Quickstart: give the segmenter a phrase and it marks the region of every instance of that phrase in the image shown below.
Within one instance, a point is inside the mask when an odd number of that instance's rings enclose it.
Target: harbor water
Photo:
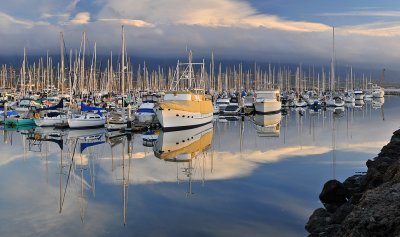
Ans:
[[[387,96],[382,100],[376,100],[353,104],[340,108],[315,111],[291,108],[276,114],[226,118],[216,116],[213,123],[199,128],[174,132],[155,131],[144,134],[127,135],[119,132],[107,132],[104,128],[85,130],[56,130],[52,128],[0,128],[0,236],[230,236],[307,236],[304,227],[313,210],[321,206],[318,196],[324,183],[332,178],[341,181],[354,174],[366,171],[365,161],[374,158],[389,140],[393,132],[398,129],[400,96]]]

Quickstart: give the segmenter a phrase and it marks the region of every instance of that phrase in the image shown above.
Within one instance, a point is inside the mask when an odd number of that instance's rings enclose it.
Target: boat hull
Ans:
[[[281,110],[281,102],[279,101],[256,101],[254,104],[254,106],[256,113],[275,113]]]
[[[68,119],[68,124],[70,128],[87,128],[100,127],[104,127],[106,120],[105,118],[99,119],[87,119],[71,118],[73,119]]]
[[[363,100],[364,98],[364,94],[355,94],[355,100]]]
[[[179,162],[180,161],[187,161],[196,156],[196,153],[206,150],[210,147],[212,139],[213,133],[213,124],[210,123],[196,128],[194,128],[180,131],[168,132],[167,133],[161,132],[156,141],[153,147],[153,150],[156,157],[169,161]]]
[[[15,118],[13,119],[6,119],[4,122],[5,125],[8,126],[35,126],[35,123],[33,119],[19,119]]]
[[[374,98],[380,98],[384,97],[384,91],[382,90],[378,90],[380,91],[373,91],[372,96]]]
[[[162,109],[156,108],[156,114],[158,119],[162,127],[163,131],[174,131],[193,128],[199,127],[206,124],[211,123],[213,119],[213,112],[207,113],[193,112],[171,109]]]
[[[37,126],[42,127],[46,127],[55,126],[55,124],[60,123],[66,123],[68,119],[66,118],[47,118],[45,119],[35,119],[34,121],[36,125]]]
[[[157,115],[154,113],[149,113],[143,112],[145,113],[136,113],[135,116],[138,120],[139,122],[144,123],[150,123],[154,121],[154,117]]]

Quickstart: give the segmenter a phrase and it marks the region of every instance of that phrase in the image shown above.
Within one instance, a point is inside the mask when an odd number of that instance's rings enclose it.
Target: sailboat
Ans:
[[[332,95],[326,102],[326,106],[331,107],[343,107],[345,105],[345,101],[343,99],[340,95]]]
[[[383,87],[384,75],[385,69],[382,69],[381,76],[380,86],[379,86],[375,84],[372,87],[372,97],[375,98],[383,98],[384,96],[384,91]]]
[[[361,90],[355,90],[354,93],[355,100],[364,100],[365,93]]]
[[[49,126],[55,126],[55,124],[60,123],[66,123],[68,119],[68,115],[65,113],[60,112],[55,109],[58,109],[63,108],[63,99],[61,99],[57,105],[51,107],[40,109],[38,109],[34,116],[35,116],[34,123],[35,121],[36,126],[42,126],[40,127]],[[40,111],[46,112],[41,115],[40,115]]]
[[[192,63],[192,53],[190,50],[189,55],[189,63],[181,63],[178,61],[175,74],[176,75],[171,86],[172,91],[166,93],[163,102],[159,102],[155,108],[156,115],[164,131],[170,131],[186,129],[198,127],[212,122],[213,118],[213,108],[210,95],[205,94],[204,69],[204,59],[202,63]],[[200,74],[198,80],[196,78],[193,66],[194,65],[200,66]]]
[[[35,126],[35,123],[33,118],[31,118],[30,113],[21,113],[21,114],[9,117],[4,120],[4,124],[8,127],[27,126]]]
[[[332,50],[331,69],[331,91],[334,92],[335,90],[335,62],[336,58],[335,51],[335,29],[333,26],[333,33],[332,38],[333,36],[332,46]],[[333,93],[330,96],[326,101],[326,106],[331,107],[343,107],[345,103],[345,102],[341,95]]]
[[[106,120],[105,116],[100,112],[101,108],[92,107],[85,105],[82,101],[81,103],[81,111],[86,113],[74,115],[70,118],[68,120],[68,124],[70,128],[85,128],[100,127],[104,127]],[[90,112],[84,112],[87,111],[98,111],[98,113]]]

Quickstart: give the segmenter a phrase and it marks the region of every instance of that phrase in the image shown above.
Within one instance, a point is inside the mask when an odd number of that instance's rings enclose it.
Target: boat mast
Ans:
[[[63,40],[64,42],[63,36],[63,32],[60,32],[60,49],[61,65],[61,91],[62,97],[64,94],[64,67],[65,69],[64,62],[64,49]]]
[[[122,24],[122,54],[121,71],[121,93],[123,97],[125,90],[124,86],[125,76],[125,36],[124,27]]]
[[[331,91],[334,91],[335,89],[335,29],[333,26],[333,33],[332,37],[333,35],[332,48],[332,52],[331,69]]]
[[[24,47],[23,65],[22,70],[21,85],[21,90],[22,96],[25,96],[25,73],[26,57],[26,48]]]
[[[190,49],[189,54],[189,76],[188,80],[189,78],[188,84],[189,82],[188,87],[190,89],[192,89],[192,77],[193,79],[192,75],[193,71],[192,64],[192,52]]]
[[[84,64],[85,66],[85,53],[86,37],[86,32],[83,32],[83,52],[81,66],[81,76],[80,80],[81,82],[81,86],[80,88],[82,97],[81,100],[83,100],[84,86],[84,78],[85,74],[84,72],[85,68]]]
[[[383,90],[384,84],[384,78],[385,68],[383,68],[381,72],[380,85],[380,86]]]

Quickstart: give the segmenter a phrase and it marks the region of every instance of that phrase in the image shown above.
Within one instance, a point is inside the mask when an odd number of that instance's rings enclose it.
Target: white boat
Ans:
[[[112,111],[107,114],[107,121],[105,127],[106,127],[108,131],[112,131],[119,130],[127,128],[127,124],[128,120],[127,111],[123,110],[121,111]]]
[[[375,98],[383,98],[384,96],[384,89],[379,86],[375,84],[375,85],[372,86],[372,97]]]
[[[158,103],[155,109],[157,117],[164,131],[169,131],[187,129],[201,126],[212,122],[213,118],[213,107],[210,95],[205,94],[204,69],[204,62],[195,64],[201,67],[200,77],[196,79],[193,67],[191,52],[190,50],[189,59],[189,63],[178,63],[177,65],[176,76],[173,81],[171,87],[173,91],[165,93],[164,101]],[[179,83],[184,80],[187,80],[187,87],[185,91],[184,83]]]
[[[345,101],[339,96],[333,96],[329,98],[326,102],[326,106],[331,107],[343,107],[345,105]]]
[[[255,111],[258,113],[272,113],[277,112],[281,110],[280,91],[278,90],[266,90],[262,91],[257,91],[256,94],[256,98],[254,103]]]
[[[280,133],[280,124],[282,116],[280,112],[279,113],[271,114],[255,114],[254,119],[254,124],[256,128],[257,134],[258,136],[263,137],[279,137]]]
[[[384,76],[385,70],[386,69],[382,69],[380,81],[380,86],[376,85],[378,84],[373,84],[372,87],[372,93],[371,93],[373,98],[383,98],[384,96],[384,90],[383,86],[384,80],[385,74]]]
[[[355,90],[354,93],[355,100],[364,100],[364,96],[365,96],[364,92],[361,90]]]
[[[68,115],[65,113],[60,112],[56,111],[48,111],[48,112],[42,115],[38,118],[35,118],[34,121],[36,125],[37,126],[41,127],[50,126],[55,126],[55,124],[60,123],[67,123],[68,119]]]
[[[18,105],[17,106],[13,106],[17,112],[27,112],[33,109],[37,109],[43,107],[40,104],[31,99],[21,99],[18,103]]]
[[[219,111],[218,112],[218,113],[224,111],[227,106],[228,106],[230,102],[229,98],[218,98],[216,101],[214,113],[215,112]]]
[[[355,96],[353,92],[347,92],[346,96],[344,98],[345,103],[355,103]]]
[[[300,98],[294,101],[295,108],[296,107],[306,107],[308,104],[305,100],[300,97]]]
[[[139,122],[146,123],[152,122],[154,119],[156,115],[154,111],[155,103],[151,102],[145,102],[141,104],[138,109],[135,113],[135,117],[137,118]]]
[[[243,106],[246,108],[252,108],[254,107],[254,103],[255,99],[254,96],[250,95],[245,95],[247,96],[243,97]]]
[[[159,121],[164,131],[181,130],[203,125],[212,122],[213,116],[213,109],[211,101],[206,95],[195,94],[191,92],[167,92],[164,98],[164,101],[159,103],[156,107],[156,114]]]
[[[85,128],[100,127],[104,127],[106,120],[105,116],[95,113],[88,112],[90,113],[86,113],[75,115],[74,115],[70,118],[67,120],[70,128]]]
[[[157,96],[154,94],[146,94],[148,95],[143,95],[142,99],[142,103],[139,107],[137,111],[135,112],[135,116],[138,120],[140,122],[144,123],[148,123],[153,121],[156,115],[154,110],[155,104],[159,101]]]

